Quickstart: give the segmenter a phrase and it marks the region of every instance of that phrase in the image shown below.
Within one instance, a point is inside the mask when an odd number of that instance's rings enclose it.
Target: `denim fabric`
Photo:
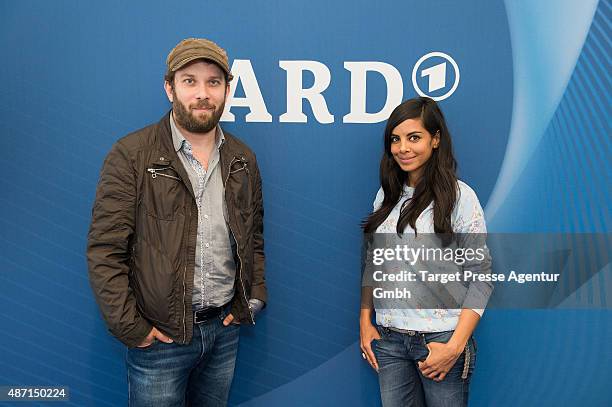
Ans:
[[[239,325],[230,325],[226,327],[222,325],[222,316],[205,323],[194,325],[193,339],[188,345],[181,345],[174,343],[167,344],[157,341],[145,348],[129,348],[127,355],[129,406],[133,407],[148,406],[226,406],[233,377],[239,338]]]
[[[475,364],[476,348],[472,338],[467,342],[470,353],[470,359],[467,379],[462,379],[466,352],[462,353],[443,381],[436,382],[423,376],[418,368],[417,362],[425,360],[429,352],[426,344],[432,342],[446,343],[451,338],[453,331],[430,333],[417,333],[413,335],[398,332],[378,326],[381,340],[372,341],[372,347],[379,365],[379,382],[383,407],[425,406],[430,407],[459,407],[467,406],[469,383]]]

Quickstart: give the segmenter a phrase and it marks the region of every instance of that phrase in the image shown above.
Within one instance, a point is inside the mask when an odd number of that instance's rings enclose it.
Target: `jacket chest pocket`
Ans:
[[[235,205],[239,212],[246,214],[251,212],[252,208],[252,193],[250,184],[247,176],[246,175],[238,187],[236,193],[234,197]]]
[[[234,207],[242,214],[246,214],[250,213],[252,206],[252,186],[250,180],[248,164],[246,160],[242,158],[232,162],[227,182],[225,187],[230,196]]]
[[[147,173],[145,179],[142,203],[147,214],[157,219],[170,221],[175,219],[178,212],[183,210],[185,189],[182,184],[182,181],[177,172],[169,165],[163,166],[158,164],[154,164],[146,168]]]

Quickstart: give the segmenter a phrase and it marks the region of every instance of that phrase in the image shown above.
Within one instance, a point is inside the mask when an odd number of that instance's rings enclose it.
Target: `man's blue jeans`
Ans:
[[[382,403],[384,407],[415,406],[440,407],[467,407],[469,383],[470,378],[475,365],[476,347],[472,338],[468,341],[469,357],[469,365],[465,365],[466,352],[463,352],[442,382],[437,382],[423,376],[418,367],[417,362],[425,360],[429,352],[426,344],[432,342],[446,343],[451,338],[453,331],[434,333],[416,333],[412,335],[401,333],[379,326],[378,329],[382,339],[372,341],[372,347],[379,366],[378,372]],[[461,378],[466,367],[466,378]]]
[[[222,317],[226,316],[222,312],[222,316],[201,324],[194,324],[193,339],[189,345],[168,344],[157,341],[145,348],[133,348],[128,350],[127,359],[129,406],[133,407],[150,406],[201,406],[214,407],[227,405],[229,392],[233,377],[239,337],[239,325],[222,326]]]

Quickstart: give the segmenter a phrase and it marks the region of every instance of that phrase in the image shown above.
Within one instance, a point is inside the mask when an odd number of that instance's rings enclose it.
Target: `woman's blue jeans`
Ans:
[[[384,407],[426,406],[431,407],[467,407],[469,383],[471,375],[475,365],[476,347],[472,338],[468,341],[469,357],[469,365],[465,365],[466,352],[464,351],[446,376],[440,383],[425,377],[419,370],[417,362],[425,360],[429,352],[426,344],[430,342],[446,343],[451,338],[453,331],[434,333],[401,333],[379,326],[378,329],[382,339],[372,341],[372,347],[379,366],[378,372],[382,403]]]

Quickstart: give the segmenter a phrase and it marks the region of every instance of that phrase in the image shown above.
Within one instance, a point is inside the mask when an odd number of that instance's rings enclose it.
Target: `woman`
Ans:
[[[364,221],[364,233],[384,233],[407,236],[428,234],[441,237],[444,247],[461,247],[466,240],[459,236],[484,236],[486,230],[483,212],[476,195],[472,189],[456,178],[456,162],[453,155],[451,139],[442,113],[435,101],[422,97],[403,102],[392,113],[387,123],[384,136],[384,151],[380,166],[380,187],[374,203],[374,212]],[[469,379],[474,366],[476,350],[472,334],[481,316],[492,287],[487,283],[468,284],[463,292],[465,296],[457,308],[434,309],[416,304],[402,308],[376,307],[376,299],[374,305],[362,306],[360,318],[360,331],[362,355],[378,373],[383,406],[467,406]],[[490,271],[490,260],[484,244],[485,254],[469,265],[484,272]],[[376,308],[376,327],[372,322],[372,307]],[[467,296],[477,301],[466,301]]]

